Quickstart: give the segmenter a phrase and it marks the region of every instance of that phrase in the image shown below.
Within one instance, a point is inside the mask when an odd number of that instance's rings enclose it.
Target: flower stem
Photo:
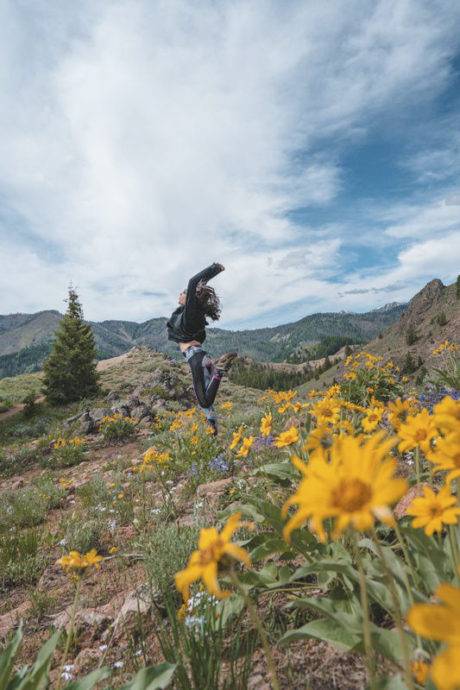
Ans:
[[[394,579],[386,560],[385,555],[374,528],[373,530],[373,537],[383,568],[384,573],[387,580],[390,593],[393,602],[395,623],[398,631],[404,663],[404,674],[407,687],[411,690],[415,690],[413,679],[410,666],[410,654],[407,644],[407,640],[404,632],[400,604],[394,581]]]
[[[263,647],[271,677],[272,686],[273,690],[280,690],[280,685],[273,656],[271,650],[269,641],[264,627],[261,621],[254,602],[241,584],[236,573],[233,568],[230,571],[230,577],[232,582],[245,601],[252,621],[258,632]]]
[[[418,446],[416,446],[415,451],[416,474],[417,484],[421,484],[421,467],[420,454],[420,450]]]
[[[364,646],[366,657],[366,664],[369,676],[370,690],[374,690],[376,686],[375,679],[375,672],[374,657],[371,638],[369,611],[369,606],[367,588],[364,570],[362,562],[361,554],[359,549],[357,535],[353,533],[354,550],[359,572],[360,598],[363,618],[363,632]]]
[[[74,633],[75,619],[81,583],[81,577],[78,577],[75,590],[75,594],[74,599],[71,610],[69,625],[69,631],[66,637],[66,642],[63,654],[61,667],[59,676],[58,681],[57,690],[60,690],[62,682],[62,678],[68,654]]]

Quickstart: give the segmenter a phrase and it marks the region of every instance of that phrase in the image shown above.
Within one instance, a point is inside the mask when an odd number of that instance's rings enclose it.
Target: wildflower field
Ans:
[[[428,388],[417,387],[393,362],[363,351],[348,356],[340,380],[324,390],[256,391],[224,382],[218,406],[221,423],[218,437],[211,436],[204,417],[195,406],[171,399],[146,426],[116,414],[103,416],[98,433],[82,437],[62,420],[76,409],[53,415],[44,407],[30,422],[30,442],[18,441],[18,428],[26,422],[10,418],[1,432],[0,573],[0,636],[4,644],[0,663],[0,689],[46,687],[76,690],[91,688],[176,688],[180,690],[308,689],[458,690],[460,684],[460,395],[458,388],[458,347],[450,342],[436,344],[438,367]]]

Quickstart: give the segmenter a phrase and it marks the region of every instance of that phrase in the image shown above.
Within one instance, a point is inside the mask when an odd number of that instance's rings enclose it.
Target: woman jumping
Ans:
[[[209,325],[205,318],[208,317],[215,321],[221,317],[220,301],[213,288],[205,283],[224,270],[224,266],[218,263],[214,263],[190,279],[187,289],[181,292],[178,299],[179,305],[172,314],[167,323],[168,339],[178,343],[179,347],[190,367],[192,373],[193,387],[200,407],[206,415],[207,422],[212,427],[213,435],[217,434],[217,420],[213,405],[217,392],[223,376],[230,368],[238,353],[229,351],[214,362],[202,347],[206,335],[205,326]]]

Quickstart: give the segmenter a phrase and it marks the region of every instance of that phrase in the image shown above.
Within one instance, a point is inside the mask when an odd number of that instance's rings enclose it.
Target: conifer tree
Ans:
[[[90,326],[84,323],[82,310],[76,291],[70,286],[67,301],[68,305],[67,310],[57,329],[51,352],[44,365],[44,392],[48,401],[52,404],[62,404],[94,396],[98,391],[98,374],[96,370],[96,349],[93,335]]]
[[[456,285],[456,298],[459,299],[460,299],[460,275],[457,276]]]

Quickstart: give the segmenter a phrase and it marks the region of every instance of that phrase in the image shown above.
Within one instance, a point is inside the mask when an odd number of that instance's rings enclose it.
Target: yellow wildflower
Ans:
[[[152,446],[144,453],[143,458],[143,462],[147,465],[154,462],[158,464],[164,464],[170,460],[170,454],[168,451],[160,452],[156,447]]]
[[[103,557],[98,555],[96,549],[92,549],[84,555],[77,551],[71,551],[56,561],[65,571],[82,571],[89,567],[99,567]]]
[[[301,448],[310,454],[319,448],[328,448],[332,445],[333,439],[333,434],[331,428],[325,424],[317,427],[310,432],[306,441]]]
[[[429,413],[426,408],[421,411],[421,412],[414,416],[408,417],[404,423],[400,425],[398,432],[400,440],[398,447],[400,452],[404,452],[418,447],[426,454],[430,449],[431,443],[438,433],[434,419]]]
[[[112,555],[116,554],[118,551],[119,550],[118,547],[114,546],[111,546],[109,549],[109,553]]]
[[[427,455],[428,459],[436,466],[434,470],[436,472],[447,470],[448,472],[446,479],[447,485],[454,479],[460,476],[460,432],[448,434],[446,437],[439,437],[436,441],[434,448]]]
[[[271,433],[272,425],[273,420],[271,412],[268,413],[262,417],[260,425],[260,431],[262,435],[263,436],[267,436]]]
[[[356,380],[357,376],[357,373],[354,371],[349,371],[344,374],[344,379],[347,380],[351,381]]]
[[[380,422],[382,418],[384,409],[380,408],[374,408],[367,409],[365,416],[361,421],[362,428],[366,432],[372,432],[376,429]]]
[[[232,410],[233,406],[233,402],[229,401],[222,402],[220,406],[222,410]]]
[[[274,445],[279,448],[294,444],[299,441],[299,432],[296,426],[292,426],[286,431],[281,433],[276,437],[274,441]]]
[[[190,440],[191,444],[194,445],[198,445],[199,441],[199,437],[197,435],[193,435]]]
[[[422,660],[414,660],[411,664],[411,671],[414,678],[418,684],[423,685],[425,684],[428,678],[430,670],[430,667],[428,663]]]
[[[423,486],[424,496],[414,498],[407,510],[407,514],[415,518],[412,523],[413,528],[424,528],[426,536],[432,536],[434,532],[441,532],[444,524],[457,524],[460,513],[460,507],[455,507],[456,501],[456,497],[452,495],[448,486],[443,487],[437,494],[428,486]]]
[[[237,453],[237,457],[247,457],[255,439],[254,436],[250,436],[242,439],[242,444],[240,448]]]
[[[460,431],[460,400],[455,400],[449,396],[445,396],[443,400],[434,407],[434,415],[436,426],[444,432],[451,432]]]
[[[250,565],[250,558],[248,552],[230,541],[233,534],[241,525],[240,518],[242,514],[236,513],[230,517],[220,534],[215,527],[201,529],[198,545],[198,549],[191,554],[187,567],[183,570],[178,572],[175,577],[176,586],[183,596],[184,601],[188,601],[190,594],[190,585],[197,580],[202,579],[205,586],[209,593],[220,599],[227,597],[231,592],[221,590],[217,578],[219,565],[226,556]]]
[[[331,398],[326,398],[319,401],[313,406],[311,411],[313,416],[316,418],[318,426],[327,423],[335,424],[338,421],[340,413],[340,403],[337,399]]]
[[[183,425],[183,423],[180,417],[176,417],[171,424],[169,428],[169,431],[175,431],[181,429]]]
[[[298,511],[288,522],[284,529],[284,538],[289,538],[290,533],[311,518],[313,529],[323,541],[325,537],[323,521],[328,518],[336,518],[333,538],[337,538],[349,525],[363,531],[373,527],[375,517],[391,524],[392,516],[389,506],[393,505],[407,490],[407,482],[403,479],[395,478],[396,462],[389,456],[389,452],[396,442],[394,438],[385,439],[382,431],[364,440],[358,437],[346,436],[336,436],[328,454],[324,452],[313,457],[308,466],[295,457],[292,461],[304,476],[296,492],[284,504],[283,511],[285,515],[291,505],[298,505]]]
[[[403,400],[400,398],[397,399],[388,403],[387,408],[389,421],[395,430],[398,430],[401,424],[405,422],[408,416],[415,413],[416,409],[414,401],[409,399]]]
[[[408,623],[415,632],[426,638],[446,643],[447,647],[436,656],[431,667],[431,676],[438,690],[457,690],[460,685],[460,665],[457,661],[460,657],[460,588],[446,583],[440,584],[434,594],[441,602],[436,604],[414,604],[408,612]]]
[[[242,437],[243,433],[243,426],[240,426],[238,430],[234,432],[233,433],[231,442],[229,447],[230,449],[234,449],[239,443]]]

